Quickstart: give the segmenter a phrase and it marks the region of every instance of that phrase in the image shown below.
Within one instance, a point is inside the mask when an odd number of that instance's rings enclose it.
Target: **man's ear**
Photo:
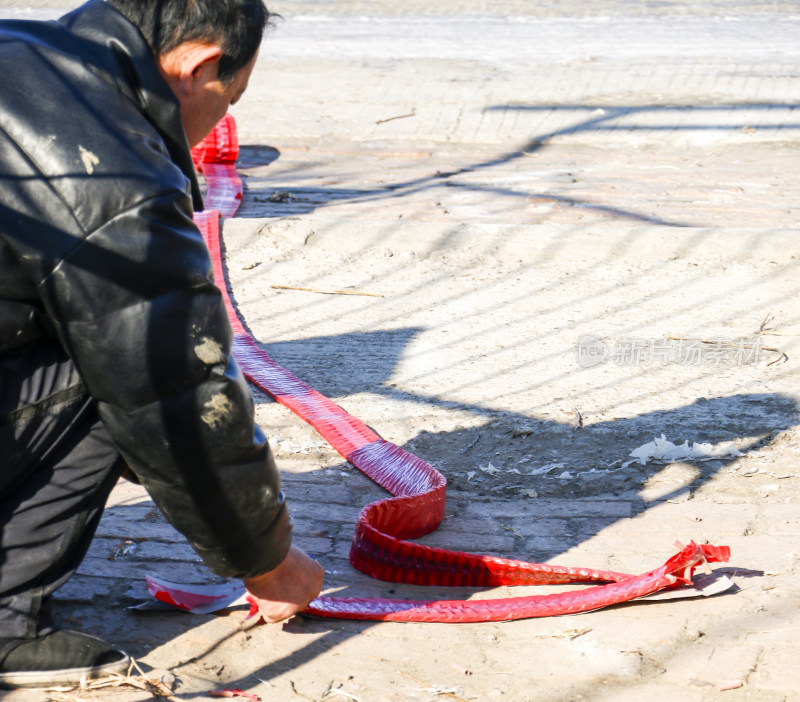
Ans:
[[[223,55],[222,48],[212,43],[187,42],[164,54],[159,60],[159,65],[162,73],[173,90],[178,96],[189,97],[194,93],[199,85],[217,77],[216,71],[218,62]]]

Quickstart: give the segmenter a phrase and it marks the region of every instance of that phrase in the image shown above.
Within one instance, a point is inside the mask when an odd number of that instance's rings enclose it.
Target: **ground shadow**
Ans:
[[[633,448],[664,432],[674,439],[719,443],[738,440],[743,455],[769,444],[776,432],[797,425],[798,409],[794,400],[775,393],[754,393],[696,400],[685,406],[580,427],[473,404],[445,402],[436,397],[399,392],[390,381],[398,359],[419,330],[409,327],[381,336],[381,332],[345,334],[262,346],[279,363],[290,365],[301,378],[318,377],[320,388],[337,399],[351,392],[371,392],[393,400],[412,401],[424,407],[451,407],[485,418],[485,424],[448,432],[423,430],[404,448],[438,465],[452,486],[447,511],[449,516],[438,533],[421,541],[443,546],[541,562],[551,560],[588,539],[620,518],[601,512],[590,518],[564,510],[562,517],[554,519],[552,513],[537,514],[537,502],[557,500],[567,505],[574,499],[618,500],[632,505],[632,517],[656,504],[697,490],[715,478],[730,460],[696,463],[695,478],[649,502],[635,495],[664,465],[657,463],[619,465]],[[237,626],[209,623],[209,618],[182,614],[128,614],[115,611],[120,601],[94,604],[108,611],[93,623],[95,630],[138,655],[199,627],[214,627],[223,632],[181,664],[207,665],[209,682],[216,676],[212,653],[242,635]],[[258,679],[267,681],[310,660],[374,626],[368,622],[325,621],[304,619],[286,625],[289,632],[317,636],[314,641],[233,681],[225,678],[224,687],[254,686]],[[338,576],[341,596],[390,596],[411,599],[447,599],[469,596],[468,589],[422,588],[371,581],[351,570]],[[476,502],[491,504],[496,521],[515,535],[512,552],[492,547],[491,539],[478,533],[466,534],[457,527],[461,512]],[[498,462],[497,454],[531,457],[515,472],[482,473],[470,476],[463,466]],[[110,508],[108,516],[132,531],[130,536],[141,537],[143,504]],[[372,357],[366,374],[356,351],[378,344],[384,348],[380,358]],[[167,559],[145,564],[156,572],[175,573],[174,551]],[[330,486],[320,484],[318,495],[311,496],[323,514]],[[75,618],[75,606],[61,605],[62,613]],[[519,520],[525,520],[526,533],[516,533]],[[346,537],[341,538],[338,550],[343,551]],[[538,499],[525,495],[533,489]],[[358,374],[350,364],[360,364]]]
[[[364,392],[373,392],[381,388],[388,388],[391,376],[405,350],[422,329],[414,327],[404,327],[397,329],[381,329],[373,331],[316,337],[299,340],[268,343],[261,346],[274,360],[287,369],[303,367],[304,371],[304,381],[329,398]]]
[[[614,514],[572,515],[566,510],[557,520],[548,512],[537,515],[537,501],[523,495],[533,489],[538,499],[550,498],[566,503],[575,499],[617,500],[632,505],[631,518],[662,502],[695,493],[731,463],[730,459],[690,463],[697,469],[694,478],[650,501],[635,496],[651,478],[665,468],[663,463],[621,465],[631,449],[665,432],[673,438],[716,444],[737,440],[742,456],[769,444],[777,432],[796,426],[799,411],[793,399],[776,393],[754,393],[715,398],[699,398],[686,406],[580,427],[475,405],[443,402],[440,398],[402,393],[387,383],[394,369],[387,365],[366,374],[372,380],[385,379],[373,385],[348,385],[347,379],[359,375],[348,370],[347,363],[360,363],[351,350],[371,341],[368,334],[344,334],[339,336],[262,346],[281,363],[290,356],[298,365],[293,369],[303,376],[302,366],[319,373],[321,357],[337,356],[339,380],[328,380],[327,387],[340,395],[363,391],[433,407],[449,406],[488,418],[486,425],[450,432],[423,431],[404,447],[427,460],[436,461],[454,488],[446,510],[451,517],[434,536],[421,539],[422,543],[541,562],[552,560],[619,520]],[[370,623],[327,621],[314,625],[298,624],[302,632],[309,626],[324,634],[315,642],[254,672],[249,678],[267,679],[304,663],[341,642],[344,638],[362,633]],[[520,519],[533,528],[526,534],[518,534],[511,553],[491,548],[491,539],[479,532],[465,535],[463,529],[450,530],[459,521],[459,512],[475,501],[491,504],[496,520],[515,534],[514,519]],[[469,589],[426,588],[380,583],[365,586],[364,578],[352,570],[352,580],[336,593],[342,596],[384,596],[414,599],[449,599],[469,596]],[[490,463],[500,453],[533,456],[518,473],[499,472],[469,476],[462,466],[467,455],[471,464]],[[415,329],[392,335],[382,361],[401,356],[403,342],[414,337]],[[324,512],[325,488],[320,488],[319,511]]]
[[[793,399],[774,393],[756,393],[697,400],[682,407],[582,427],[493,409],[476,404],[453,403],[434,397],[400,391],[389,383],[402,352],[420,330],[408,329],[341,335],[262,345],[277,361],[322,392],[337,398],[356,392],[369,392],[426,406],[458,408],[486,420],[480,427],[446,432],[422,431],[405,448],[427,460],[437,459],[453,488],[452,509],[476,500],[509,506],[501,518],[513,519],[520,504],[532,504],[521,493],[532,490],[543,497],[564,500],[599,497],[633,499],[633,514],[643,513],[654,503],[630,498],[664,467],[656,463],[620,465],[631,449],[665,432],[672,439],[715,443],[739,440],[744,454],[769,444],[775,432],[797,425],[798,409]],[[596,115],[597,106],[528,106],[489,108],[529,110],[568,109],[584,115],[573,127],[537,136],[520,147],[490,159],[421,178],[398,181],[367,189],[297,188],[281,184],[280,189],[289,193],[287,200],[271,199],[274,217],[311,212],[329,202],[357,202],[403,197],[420,190],[445,187],[484,188],[480,183],[457,183],[457,176],[498,166],[543,148],[564,133],[601,132],[621,127],[613,121],[644,114],[670,117],[698,107],[603,107],[605,114]],[[617,518],[602,516],[590,519],[565,517],[555,526],[542,523],[542,531],[515,540],[512,555],[528,560],[547,561],[592,537]],[[372,624],[348,622],[316,622],[306,620],[292,624],[299,632],[322,631],[320,639],[237,680],[226,680],[225,687],[254,685],[256,678],[267,679],[310,660],[347,638],[365,631]],[[145,645],[149,648],[207,620],[177,615],[155,615],[147,627]],[[499,451],[533,456],[515,473],[477,473],[471,477],[459,464],[465,456],[474,464],[489,463]],[[694,492],[714,479],[729,461],[696,463],[697,475],[675,491],[661,494],[659,501]],[[240,167],[274,161],[279,155],[276,149],[243,146]],[[731,124],[679,125],[665,122],[659,129],[740,130],[744,125]],[[363,365],[356,374],[347,365],[365,351],[382,350],[365,375]],[[616,215],[637,221],[679,226],[692,224],[648,217],[632,211],[614,211]],[[503,189],[501,193],[527,199],[537,194],[521,189]],[[752,105],[744,104],[712,108],[701,114],[714,114],[714,110],[754,109]],[[413,597],[412,589],[396,585],[396,597]],[[357,582],[340,592],[344,595],[362,595]],[[441,530],[443,546],[450,536],[447,521]],[[798,125],[781,124],[780,129],[797,129]],[[125,632],[113,640],[125,643]],[[205,653],[213,652],[219,644],[214,642]],[[317,500],[323,506],[325,494]]]
[[[365,391],[395,401],[456,410],[486,419],[484,424],[447,432],[423,430],[404,448],[442,467],[452,489],[499,498],[513,498],[532,488],[541,496],[580,497],[640,490],[651,476],[662,469],[664,461],[642,465],[630,457],[629,452],[663,434],[676,443],[687,441],[714,445],[735,442],[742,456],[769,444],[775,434],[797,425],[800,412],[794,399],[778,393],[751,393],[709,398],[699,397],[688,405],[584,425],[576,419],[562,423],[475,404],[445,400],[437,396],[416,394],[401,390],[390,381],[405,347],[420,331],[416,328],[345,334],[298,341],[259,345],[279,364],[294,370],[304,379],[312,377],[321,382],[313,387],[334,399]],[[697,477],[679,489],[692,492],[711,480],[731,459],[689,462],[697,467]],[[513,462],[514,472],[499,470],[469,475],[466,465],[507,462],[512,456],[525,460]],[[551,559],[558,552],[542,552],[540,558]],[[648,504],[642,501],[638,510],[647,509]],[[372,352],[376,345],[382,349],[379,355]],[[566,471],[572,475],[558,479]],[[667,494],[662,499],[675,497]]]
[[[635,496],[664,466],[658,463],[623,465],[630,450],[664,433],[677,442],[685,440],[715,444],[737,440],[744,456],[770,443],[775,433],[797,425],[798,409],[793,399],[776,393],[741,394],[718,398],[700,398],[682,407],[584,426],[563,423],[400,391],[389,382],[404,346],[420,331],[412,328],[367,334],[348,334],[261,345],[278,362],[334,400],[356,392],[368,392],[396,400],[466,411],[487,420],[480,427],[444,432],[423,430],[404,448],[441,466],[452,487],[449,513],[477,500],[509,507],[497,519],[507,518],[511,530],[519,505],[528,505],[521,517],[537,523],[535,502],[522,496],[527,491],[568,504],[571,499],[596,498],[628,500],[632,507],[631,517],[644,512],[654,504],[696,492],[720,474],[731,461],[721,460],[690,464],[697,470],[693,478],[674,490],[666,490],[653,502]],[[637,128],[620,124],[626,119],[645,117],[650,121],[640,129],[687,131],[741,131],[747,124],[733,120],[687,123],[687,115],[705,117],[738,111],[793,109],[793,105],[741,103],[737,105],[616,107],[584,105],[528,105],[491,107],[495,109],[542,110],[572,110],[578,118],[571,127],[538,135],[516,148],[488,159],[418,178],[397,180],[369,188],[293,187],[291,173],[281,173],[273,191],[249,192],[250,197],[263,197],[271,203],[270,216],[276,218],[306,214],[331,203],[383,201],[441,187],[485,190],[522,199],[554,196],[520,188],[499,188],[478,182],[459,182],[458,175],[489,170],[546,148],[561,135]],[[591,519],[567,516],[560,520],[541,520],[542,532],[515,538],[513,551],[498,554],[536,561],[551,560],[614,523],[618,517],[601,515]],[[327,622],[321,626],[330,632],[313,644],[253,672],[254,677],[267,678],[310,660],[346,636],[359,633],[369,626],[345,622]],[[467,456],[472,464],[489,463],[498,452],[531,454],[532,458],[516,474],[475,473],[472,477],[461,465]],[[609,208],[609,214],[637,222],[674,226],[691,226],[695,223],[671,221],[635,212]],[[365,370],[359,359],[379,345],[383,357]],[[437,546],[464,547],[451,541],[447,520],[441,529]],[[255,164],[258,147],[242,147],[245,162]],[[365,594],[356,580],[339,594],[353,596]],[[395,585],[393,596],[413,598],[413,589]],[[797,129],[800,124],[764,125],[760,128]],[[360,363],[356,374],[349,364]],[[570,204],[597,204],[572,200]]]
[[[564,115],[556,123],[570,122],[568,126],[538,134],[512,150],[499,153],[493,157],[454,168],[435,169],[435,158],[431,164],[431,174],[422,177],[384,182],[375,187],[359,188],[293,185],[294,171],[281,171],[276,178],[274,188],[266,195],[254,192],[249,195],[254,201],[270,203],[270,217],[277,218],[307,214],[332,204],[366,203],[406,197],[412,194],[446,188],[484,193],[488,192],[525,201],[552,201],[568,206],[590,207],[599,213],[636,223],[686,227],[703,226],[699,222],[674,220],[565,195],[521,187],[502,187],[474,180],[474,174],[500,167],[542,151],[563,136],[579,134],[605,135],[611,132],[738,133],[757,130],[761,132],[797,132],[800,122],[786,120],[786,113],[793,115],[798,105],[794,103],[752,102],[701,105],[520,104],[489,105],[484,112],[504,111]],[[279,154],[271,147],[242,145],[240,165],[245,171],[249,167],[266,164],[260,157],[265,154],[271,163]],[[458,179],[463,174],[473,174],[469,181]],[[238,216],[247,217],[246,209]]]

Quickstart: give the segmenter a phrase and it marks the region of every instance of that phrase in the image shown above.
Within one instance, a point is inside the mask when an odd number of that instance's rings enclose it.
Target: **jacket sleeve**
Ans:
[[[232,333],[220,294],[213,282],[208,250],[192,220],[189,200],[184,192],[161,192],[120,213],[83,238],[40,284],[40,295],[64,345],[77,366],[118,449],[171,523],[183,533],[211,569],[224,577],[248,577],[270,571],[284,559],[291,541],[291,524],[268,442],[254,422],[253,401],[231,351]]]

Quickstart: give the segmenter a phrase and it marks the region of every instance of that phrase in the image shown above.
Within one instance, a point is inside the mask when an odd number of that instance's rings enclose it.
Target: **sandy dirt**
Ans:
[[[363,702],[486,700],[623,702],[642,699],[786,701],[798,699],[798,478],[798,292],[797,73],[800,20],[792,3],[712,2],[529,2],[466,0],[440,3],[285,0],[274,6],[284,17],[266,42],[247,97],[237,106],[245,196],[239,214],[223,226],[228,276],[238,310],[254,337],[273,358],[387,438],[435,465],[449,481],[444,525],[422,543],[539,561],[639,572],[656,567],[689,539],[732,546],[732,562],[717,569],[733,578],[737,591],[709,599],[640,603],[578,616],[475,625],[377,624],[297,618],[281,626],[249,627],[242,609],[219,616],[127,612],[124,608],[146,600],[144,571],[195,583],[215,580],[138,487],[119,484],[85,565],[58,600],[61,621],[104,635],[169,680],[177,699],[207,699],[211,689],[241,688],[266,700],[356,700]],[[384,494],[327,446],[311,428],[254,389],[258,416],[280,461],[298,542],[325,565],[328,593],[437,599],[525,595],[533,589],[472,592],[381,583],[353,571],[346,557],[360,507]],[[663,434],[667,440],[738,449],[734,458],[636,462],[629,453]],[[149,691],[49,692],[51,699],[151,700]],[[14,692],[3,698],[16,702],[45,700],[43,693]],[[35,14],[53,14],[54,3],[36,4]],[[21,3],[1,3],[7,13],[19,12]]]

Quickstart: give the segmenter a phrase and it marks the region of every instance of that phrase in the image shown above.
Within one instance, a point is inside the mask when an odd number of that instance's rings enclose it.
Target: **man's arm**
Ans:
[[[76,364],[118,449],[166,516],[187,538],[212,570],[226,577],[250,578],[276,569],[285,560],[291,541],[291,524],[280,488],[280,480],[266,439],[255,424],[252,398],[231,352],[232,333],[219,292],[212,282],[208,251],[191,219],[189,200],[183,193],[167,190],[148,198],[111,217],[73,246],[39,284],[40,296],[62,342]]]

